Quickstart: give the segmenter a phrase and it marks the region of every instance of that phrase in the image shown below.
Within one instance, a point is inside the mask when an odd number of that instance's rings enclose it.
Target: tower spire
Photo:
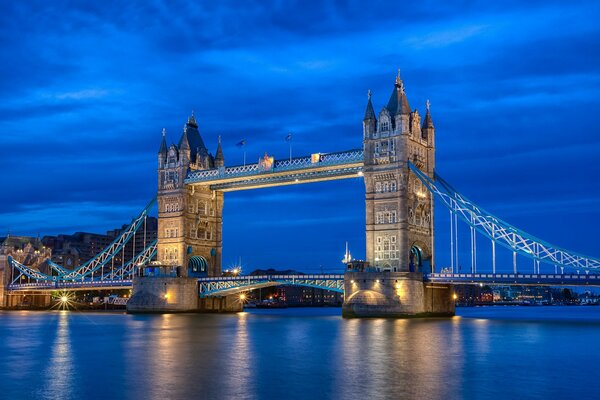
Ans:
[[[192,110],[191,113],[190,117],[188,118],[187,125],[189,125],[193,127],[198,128],[198,127],[194,114],[194,110]]]
[[[398,71],[395,81],[394,89],[390,97],[390,99],[386,108],[388,109],[389,113],[393,116],[401,114],[410,115],[411,111],[406,95],[405,91],[405,87],[401,78],[400,73],[400,68]]]
[[[370,88],[368,91],[368,101],[365,112],[364,121],[369,120],[376,120],[376,118],[371,99],[372,94]]]
[[[430,112],[430,103],[429,99],[427,99],[426,104],[426,113],[423,124],[423,128],[434,128]]]
[[[166,156],[167,151],[166,138],[166,130],[164,127],[162,130],[162,139],[158,153]]]
[[[219,135],[218,138],[218,145],[214,161],[215,167],[223,167],[224,165],[224,157],[221,144],[221,135]]]

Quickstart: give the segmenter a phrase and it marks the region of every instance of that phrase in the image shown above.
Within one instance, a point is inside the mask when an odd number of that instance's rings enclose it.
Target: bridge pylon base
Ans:
[[[196,278],[173,277],[135,277],[133,281],[133,293],[127,304],[127,313],[168,313],[191,312],[239,312],[244,310],[238,296],[231,296],[215,297],[200,299],[198,292],[198,282]]]
[[[345,276],[345,299],[342,309],[342,315],[346,318],[363,318],[374,317],[397,318],[442,317],[449,317],[454,315],[455,311],[452,288],[450,285],[436,285],[424,282],[422,273],[396,272],[347,272]]]

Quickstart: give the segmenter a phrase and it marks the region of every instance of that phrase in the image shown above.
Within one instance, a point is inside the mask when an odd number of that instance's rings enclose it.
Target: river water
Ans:
[[[458,309],[459,316],[449,319],[400,320],[372,319],[342,320],[339,308],[263,310],[227,315],[180,314],[176,315],[128,315],[120,313],[38,312],[0,312],[0,398],[87,399],[343,399],[465,399],[488,398],[524,399],[551,398],[598,398],[600,394],[600,307],[483,307]]]

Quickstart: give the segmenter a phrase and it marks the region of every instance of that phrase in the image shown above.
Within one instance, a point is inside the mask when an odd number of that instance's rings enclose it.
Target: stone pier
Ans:
[[[193,278],[175,277],[135,277],[133,283],[133,294],[127,304],[127,313],[167,313],[190,312],[242,312],[244,307],[237,296],[220,297],[201,299],[198,294],[197,280]]]
[[[455,305],[452,296],[452,288],[448,285],[436,285],[424,282],[422,273],[398,272],[348,272],[345,276],[345,300],[342,310],[343,316],[347,318],[362,317],[381,317],[402,318],[425,317],[448,317],[454,315]]]

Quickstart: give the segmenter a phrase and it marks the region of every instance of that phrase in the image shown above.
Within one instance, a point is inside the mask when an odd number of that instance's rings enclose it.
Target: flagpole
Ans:
[[[287,134],[286,140],[289,144],[289,157],[291,163],[292,157],[292,134],[291,132]]]

